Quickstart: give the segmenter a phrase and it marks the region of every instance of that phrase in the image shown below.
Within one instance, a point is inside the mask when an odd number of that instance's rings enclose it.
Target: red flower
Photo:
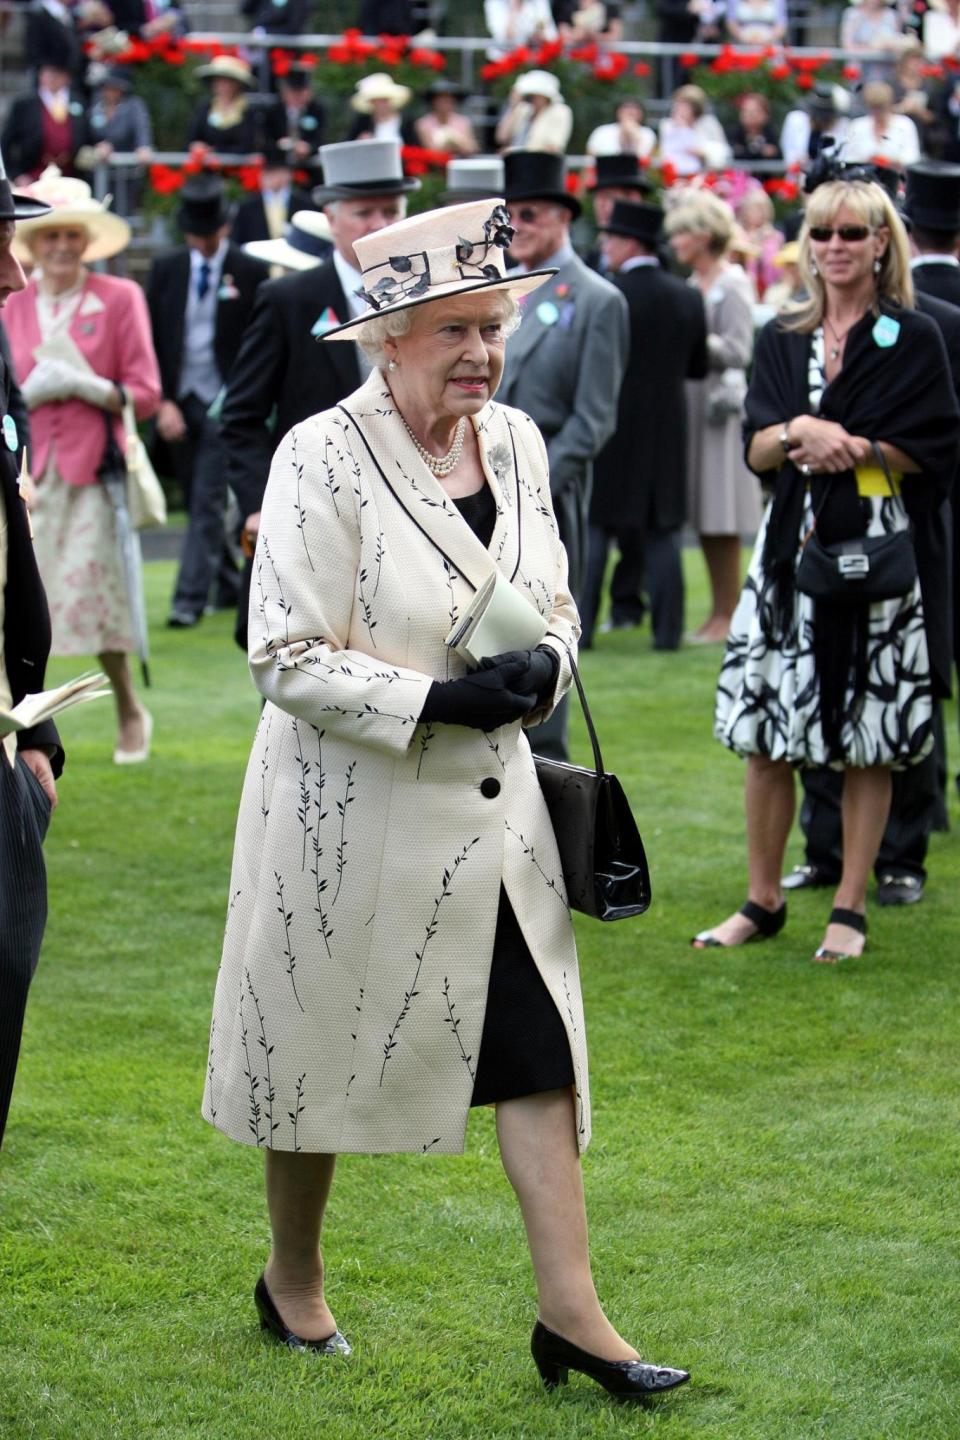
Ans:
[[[570,171],[566,174],[565,181],[565,189],[567,193],[576,196],[579,192],[581,185],[581,179],[579,175],[576,171]]]
[[[667,188],[671,187],[676,183],[677,177],[677,172],[674,164],[670,161],[665,161],[661,168],[661,173],[664,185]]]
[[[543,43],[534,55],[534,64],[538,67],[543,68],[561,56],[563,49],[563,42],[559,39]]]
[[[679,59],[681,67],[688,69],[694,68],[700,64],[700,57],[694,53],[688,52],[680,54]]]
[[[861,72],[859,66],[853,63],[848,63],[843,66],[841,73],[843,78],[853,83],[861,78]]]
[[[183,174],[164,164],[154,164],[150,166],[149,173],[150,182],[154,190],[161,195],[171,194],[180,189],[184,182]]]
[[[403,146],[401,150],[401,156],[405,173],[409,175],[424,175],[432,168],[443,169],[449,162],[452,156],[447,152],[416,146]]]
[[[413,65],[438,71],[446,69],[446,60],[442,53],[418,47],[410,50],[408,58]]]
[[[788,79],[791,73],[789,65],[784,62],[770,68],[769,72],[771,79],[779,82]]]
[[[937,64],[924,64],[921,68],[921,73],[925,78],[938,79],[942,79],[944,74],[942,66]]]
[[[641,77],[650,75],[651,71],[651,67],[647,62],[639,61],[634,65],[633,70],[634,74]]]
[[[607,82],[617,79],[629,66],[628,56],[618,52],[603,55],[593,67],[592,72],[595,79]]]
[[[570,59],[587,64],[592,65],[597,62],[599,55],[599,46],[595,41],[578,47],[572,48],[569,53]]]
[[[812,74],[804,72],[797,75],[795,84],[801,89],[808,90],[813,88],[815,82]]]
[[[246,191],[254,192],[259,191],[262,171],[262,162],[238,167],[237,174],[242,188]]]

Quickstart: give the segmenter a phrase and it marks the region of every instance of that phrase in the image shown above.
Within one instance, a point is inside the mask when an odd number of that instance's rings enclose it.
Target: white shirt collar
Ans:
[[[209,264],[211,277],[218,277],[224,262],[229,241],[225,236],[221,241],[215,253],[208,259],[197,250],[193,248],[189,249],[191,270],[191,280],[196,279],[199,273],[200,267],[205,261]]]
[[[642,267],[659,268],[660,262],[657,256],[638,255],[628,258],[620,267],[619,273],[624,274],[631,270]]]
[[[333,254],[333,260],[336,272],[351,312],[351,316],[356,316],[362,313],[368,308],[364,300],[357,296],[356,291],[364,286],[362,274],[344,258],[338,249],[334,247]]]
[[[911,269],[924,264],[943,264],[953,266],[960,266],[960,260],[955,255],[944,253],[933,253],[914,256],[911,260]]]

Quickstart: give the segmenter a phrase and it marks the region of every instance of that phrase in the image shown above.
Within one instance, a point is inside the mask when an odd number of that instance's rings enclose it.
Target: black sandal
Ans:
[[[828,924],[842,924],[867,937],[867,924],[865,915],[843,907],[834,907],[831,911]],[[821,945],[814,954],[813,961],[832,964],[860,957],[854,953],[834,950]]]
[[[780,932],[786,923],[787,913],[787,905],[785,899],[777,910],[769,910],[747,899],[738,912],[756,926],[756,933],[747,937],[742,943],[771,938]],[[716,938],[711,931],[702,931],[690,943],[696,948],[737,948],[734,946],[728,946]]]

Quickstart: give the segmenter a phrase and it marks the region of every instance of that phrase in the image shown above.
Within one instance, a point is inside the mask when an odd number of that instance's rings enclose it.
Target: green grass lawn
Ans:
[[[583,1378],[548,1396],[527,1352],[535,1306],[519,1216],[498,1162],[491,1111],[473,1115],[464,1157],[346,1157],[331,1197],[325,1246],[331,1304],[355,1351],[345,1363],[291,1355],[259,1336],[250,1295],[268,1246],[259,1157],[210,1130],[198,1117],[236,808],[258,704],[224,615],[186,633],[162,630],[173,567],[147,567],[154,642],[155,753],[147,767],[114,768],[112,715],[104,702],[64,717],[69,760],[48,847],[52,914],[28,1013],[22,1061],[0,1168],[0,1434],[7,1440],[195,1437],[199,1440],[380,1440],[390,1436],[520,1440],[659,1434],[672,1440],[955,1439],[960,1435],[958,1049],[958,832],[932,838],[928,895],[919,909],[873,912],[865,959],[838,969],[810,964],[830,903],[822,891],[792,898],[789,927],[773,942],[722,954],[693,952],[688,937],[743,900],[742,765],[710,738],[717,649],[654,655],[646,631],[603,636],[582,666],[610,765],[627,784],[650,855],[656,901],[645,918],[612,926],[578,923],[591,1059],[595,1138],[584,1163],[598,1285],[612,1318],[648,1358],[690,1368],[694,1382],[654,1410],[618,1406]],[[691,621],[701,618],[702,565],[689,554]],[[51,666],[51,683],[82,668],[63,660]]]

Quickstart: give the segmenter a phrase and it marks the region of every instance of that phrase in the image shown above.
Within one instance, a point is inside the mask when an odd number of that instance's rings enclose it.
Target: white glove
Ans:
[[[111,380],[101,377],[92,372],[73,370],[71,394],[86,403],[102,409],[107,408],[116,388]]]
[[[74,393],[75,378],[77,373],[73,367],[60,360],[52,359],[42,359],[34,368],[20,388],[28,409],[33,410],[44,404],[65,399]]]

